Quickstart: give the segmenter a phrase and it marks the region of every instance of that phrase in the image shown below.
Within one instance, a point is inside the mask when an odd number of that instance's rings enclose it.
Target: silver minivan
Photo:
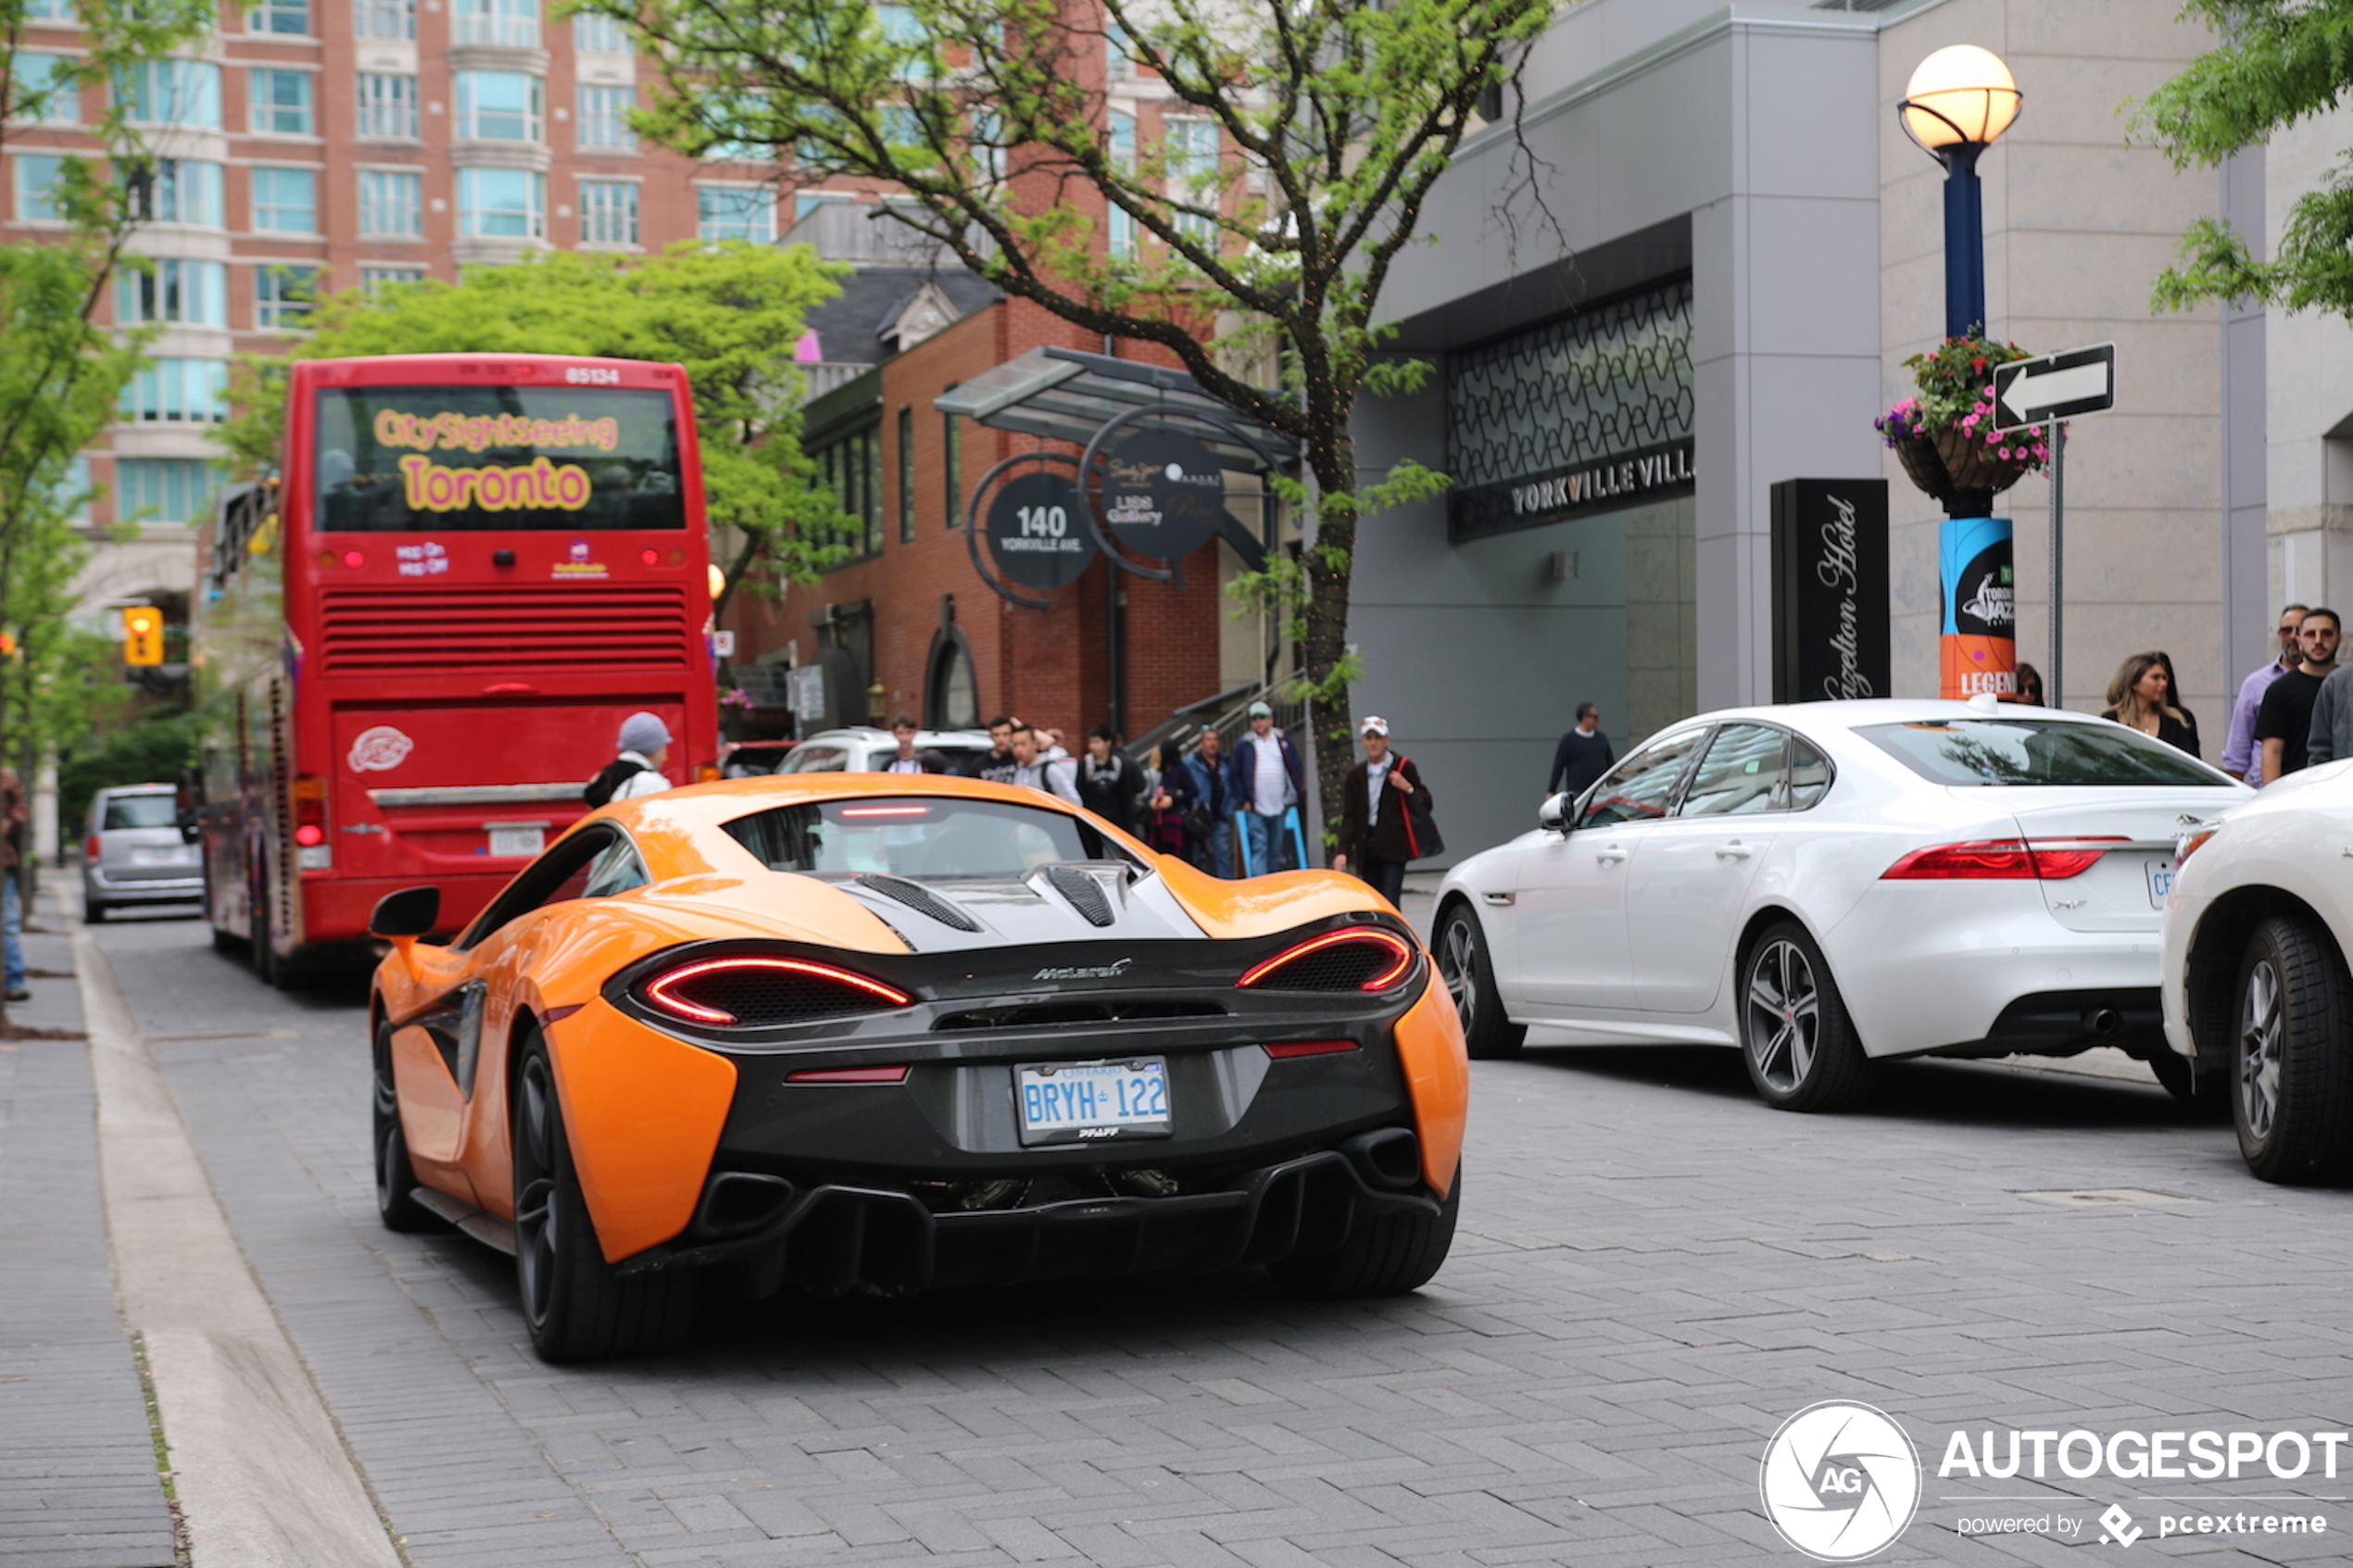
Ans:
[[[104,920],[111,909],[121,906],[196,900],[203,897],[204,884],[199,848],[184,841],[177,822],[175,788],[168,784],[101,788],[93,797],[85,834],[83,875],[84,920],[93,923]]]

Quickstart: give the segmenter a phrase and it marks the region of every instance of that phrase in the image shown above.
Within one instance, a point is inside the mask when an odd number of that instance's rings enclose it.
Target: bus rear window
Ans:
[[[671,394],[653,390],[536,386],[458,386],[333,387],[319,392],[314,435],[315,529],[325,531],[386,533],[540,530],[684,529],[686,521],[678,435]]]
[[[1863,727],[1856,732],[1932,783],[1956,786],[2210,786],[2229,781],[2176,748],[2120,724],[2021,720],[1954,719]]]

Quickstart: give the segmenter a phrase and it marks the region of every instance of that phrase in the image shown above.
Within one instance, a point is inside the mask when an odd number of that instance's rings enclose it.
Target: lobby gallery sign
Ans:
[[[1892,695],[1886,481],[1874,478],[1852,480],[1797,479],[1780,482],[1771,487],[1774,702],[1874,697]]]

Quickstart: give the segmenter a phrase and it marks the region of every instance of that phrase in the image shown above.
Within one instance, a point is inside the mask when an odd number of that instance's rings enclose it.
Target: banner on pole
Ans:
[[[1984,692],[2006,697],[2016,696],[2015,589],[2012,521],[2006,518],[1945,519],[1940,529],[1940,558],[1944,608],[1941,644],[1941,696],[1962,700]]]

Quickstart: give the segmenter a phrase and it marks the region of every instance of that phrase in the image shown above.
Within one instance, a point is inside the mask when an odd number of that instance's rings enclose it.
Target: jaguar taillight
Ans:
[[[1360,926],[1325,933],[1305,940],[1252,967],[1236,982],[1239,988],[1309,992],[1383,991],[1398,984],[1413,970],[1417,955],[1413,943],[1382,926]]]
[[[1881,880],[2067,880],[2088,871],[2107,851],[2131,842],[2123,837],[2091,837],[2087,838],[1979,840],[1926,847],[1903,856],[1881,874]]]
[[[736,954],[686,961],[640,980],[632,987],[638,1001],[656,1013],[705,1028],[747,1029],[795,1024],[905,1008],[914,997],[895,986],[834,965],[782,956]]]

